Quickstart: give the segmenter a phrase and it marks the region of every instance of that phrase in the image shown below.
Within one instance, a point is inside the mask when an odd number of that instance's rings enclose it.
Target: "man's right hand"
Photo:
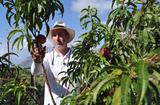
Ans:
[[[46,52],[46,46],[42,47],[43,46],[39,47],[34,47],[31,52],[32,58],[35,63],[42,63]]]

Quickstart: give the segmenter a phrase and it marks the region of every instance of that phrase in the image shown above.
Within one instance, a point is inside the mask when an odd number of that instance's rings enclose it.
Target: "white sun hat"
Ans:
[[[51,28],[49,32],[49,36],[51,37],[52,32],[55,30],[59,29],[63,29],[67,31],[69,35],[69,38],[67,42],[70,43],[68,42],[72,41],[75,36],[75,31],[72,29],[67,27],[63,21],[56,21],[53,28]]]

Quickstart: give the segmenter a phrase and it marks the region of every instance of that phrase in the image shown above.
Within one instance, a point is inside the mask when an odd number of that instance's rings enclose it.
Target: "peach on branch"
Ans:
[[[100,50],[101,55],[106,58],[110,58],[110,49],[107,47],[102,47]]]
[[[46,37],[44,35],[40,34],[37,36],[36,36],[35,40],[37,44],[44,44],[46,41]]]

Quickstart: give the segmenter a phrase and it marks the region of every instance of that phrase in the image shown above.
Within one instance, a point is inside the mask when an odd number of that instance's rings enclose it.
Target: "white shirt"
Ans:
[[[52,93],[54,100],[56,103],[56,105],[59,105],[62,98],[59,96],[63,96],[65,95],[69,92],[68,87],[63,86],[59,84],[59,80],[66,75],[63,73],[59,74],[60,72],[65,71],[68,69],[67,65],[69,61],[71,61],[72,56],[71,51],[71,49],[69,49],[69,51],[65,54],[67,55],[63,56],[58,53],[54,50],[53,51],[46,54],[44,58],[43,65],[44,63],[45,70],[47,70],[47,75],[49,83]],[[34,75],[38,75],[43,74],[42,64],[33,62],[31,66],[31,73]],[[48,88],[47,84],[45,82],[45,88],[44,101],[44,105],[53,105],[52,101]]]

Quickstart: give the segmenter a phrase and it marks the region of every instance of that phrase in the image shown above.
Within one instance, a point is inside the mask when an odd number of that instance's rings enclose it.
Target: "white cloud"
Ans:
[[[72,3],[72,7],[71,5],[72,10],[79,13],[81,10],[89,6],[90,5],[92,7],[96,7],[100,13],[104,13],[103,12],[111,9],[112,0],[74,0]]]

